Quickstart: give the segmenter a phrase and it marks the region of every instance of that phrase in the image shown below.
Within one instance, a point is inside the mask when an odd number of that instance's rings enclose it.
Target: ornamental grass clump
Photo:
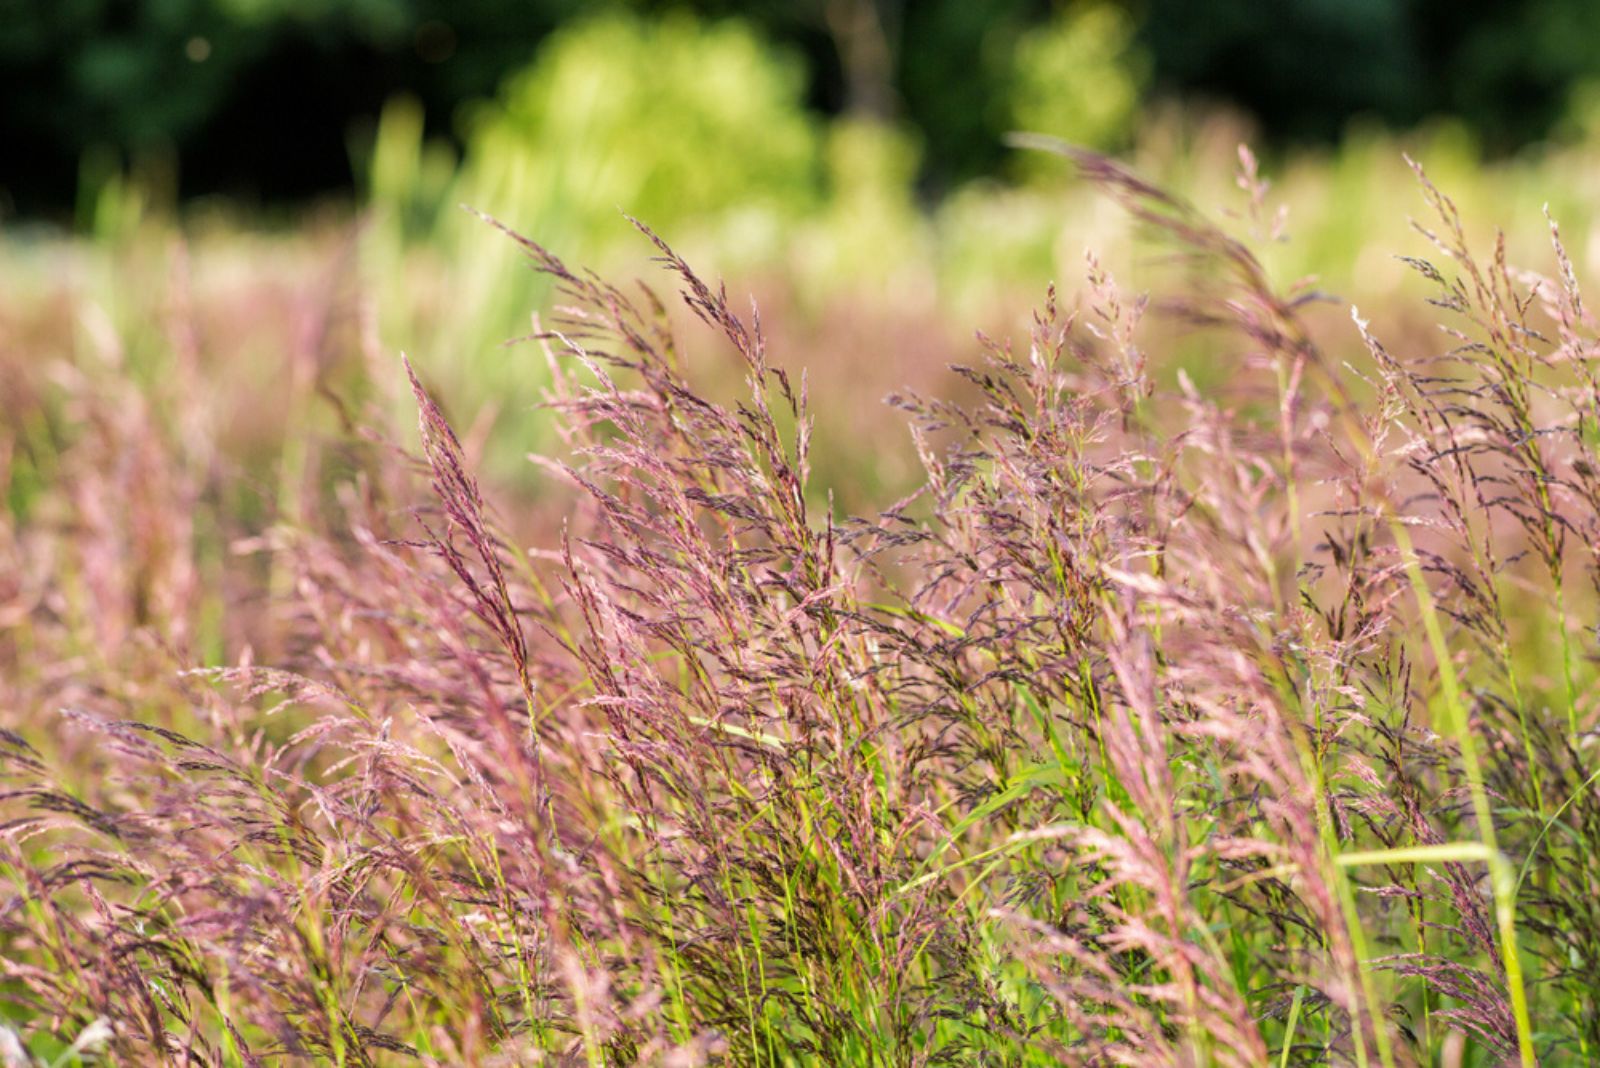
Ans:
[[[1514,270],[1500,241],[1478,258],[1450,201],[1421,175],[1432,254],[1408,261],[1437,289],[1438,345],[1390,349],[1364,320],[1329,329],[1308,286],[1278,291],[1249,246],[1114,161],[1068,154],[1178,257],[1174,282],[1154,298],[1126,294],[1093,258],[1075,296],[1049,291],[1025,340],[981,343],[956,398],[895,395],[926,473],[920,490],[868,517],[842,517],[810,475],[812,386],[768,352],[757,310],[738,307],[643,227],[704,331],[679,331],[650,290],[612,287],[511,234],[560,291],[559,310],[536,329],[565,446],[538,463],[566,488],[564,533],[528,549],[494,508],[419,361],[405,366],[421,418],[419,456],[371,432],[348,446],[322,513],[241,546],[274,555],[276,660],[91,687],[59,719],[0,734],[2,1050],[88,1031],[123,1063],[805,1064],[1365,1065],[1586,1063],[1599,1053],[1600,811],[1593,754],[1600,424],[1596,329],[1553,225],[1554,278]],[[711,339],[736,361],[746,387],[737,403],[714,402],[686,371],[685,345]],[[32,657],[77,640],[40,621]],[[1258,215],[1266,192],[1245,153],[1240,178]],[[1194,384],[1195,351],[1220,389]]]

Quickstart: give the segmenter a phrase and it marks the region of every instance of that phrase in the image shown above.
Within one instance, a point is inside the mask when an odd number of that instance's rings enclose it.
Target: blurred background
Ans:
[[[1600,76],[1600,9],[1585,0],[1298,0],[1270,5],[1234,0],[1197,5],[1175,0],[632,0],[6,0],[0,7],[0,128],[9,161],[1,183],[7,215],[87,223],[85,195],[122,167],[138,170],[155,195],[183,202],[216,195],[260,215],[330,195],[348,202],[369,191],[374,135],[386,107],[411,107],[430,146],[483,167],[497,132],[536,146],[572,127],[643,173],[646,190],[681,212],[702,212],[712,191],[791,202],[816,191],[824,161],[810,141],[846,117],[889,124],[905,137],[904,175],[924,204],[981,177],[1014,176],[999,135],[1020,124],[1109,148],[1127,147],[1151,101],[1175,99],[1229,106],[1249,115],[1264,139],[1281,146],[1337,143],[1357,123],[1400,129],[1454,116],[1479,150],[1492,157],[1581,133],[1586,82]],[[712,147],[709,136],[764,119],[769,136],[743,147],[750,158],[675,174],[670,167]],[[584,94],[606,89],[605,115]]]
[[[207,411],[216,450],[260,483],[259,515],[292,509],[310,480],[303,440],[338,428],[332,404],[399,398],[395,353],[408,352],[466,428],[486,470],[514,494],[539,495],[523,454],[554,442],[548,417],[536,410],[547,371],[536,349],[507,345],[550,297],[508,241],[461,206],[489,213],[569,260],[620,277],[660,278],[623,212],[647,222],[708,275],[759,297],[780,361],[811,370],[821,477],[857,508],[905,486],[917,467],[908,436],[880,400],[897,387],[949,390],[948,362],[973,358],[972,332],[1012,333],[1052,279],[1074,289],[1092,249],[1135,289],[1151,268],[1117,209],[1075,183],[1060,160],[1006,148],[1008,130],[1039,131],[1120,155],[1256,238],[1281,284],[1315,272],[1323,288],[1401,331],[1416,289],[1394,253],[1421,251],[1406,221],[1421,203],[1401,152],[1417,156],[1476,226],[1505,225],[1518,255],[1548,258],[1543,207],[1562,221],[1581,273],[1600,263],[1594,206],[1600,182],[1600,10],[1588,0],[883,0],[0,0],[0,346],[12,509],[24,509],[73,435],[58,381],[111,365],[158,397],[163,383],[190,379],[200,393],[170,407]],[[1282,218],[1248,220],[1236,180],[1239,143],[1257,151]],[[715,351],[700,372],[718,382]]]

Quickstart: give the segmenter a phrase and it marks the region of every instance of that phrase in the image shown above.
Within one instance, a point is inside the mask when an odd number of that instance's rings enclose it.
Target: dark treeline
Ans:
[[[456,137],[464,103],[493,94],[502,77],[530,62],[543,38],[562,23],[607,5],[606,0],[0,0],[0,139],[9,165],[0,172],[0,212],[54,216],[70,212],[85,159],[155,161],[180,176],[182,196],[224,192],[263,202],[291,201],[351,187],[351,136],[397,91],[422,100],[432,134]],[[1600,5],[1581,0],[1302,0],[1270,5],[1247,0],[1118,0],[1138,19],[1151,93],[1185,93],[1228,102],[1257,115],[1268,143],[1334,140],[1353,117],[1368,116],[1400,127],[1442,112],[1462,117],[1489,152],[1502,153],[1551,134],[1567,111],[1574,86],[1600,74]],[[706,16],[742,16],[806,61],[812,104],[822,113],[862,110],[912,123],[923,137],[923,181],[930,192],[995,169],[1000,159],[1009,53],[1018,38],[1071,5],[1024,0],[608,0],[643,15],[684,7]]]

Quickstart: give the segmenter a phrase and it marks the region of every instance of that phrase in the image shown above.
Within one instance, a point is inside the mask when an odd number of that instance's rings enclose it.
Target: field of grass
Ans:
[[[102,189],[91,239],[16,236],[0,255],[0,1066],[92,1063],[1086,1065],[1560,1065],[1600,1060],[1600,765],[1594,760],[1600,597],[1600,335],[1578,284],[1600,264],[1588,147],[1483,169],[1443,131],[1418,145],[1431,181],[1386,138],[1355,139],[1335,158],[1292,157],[1270,190],[1226,121],[1152,123],[1127,164],[1066,150],[1058,180],[958,192],[929,210],[887,180],[773,224],[683,221],[681,232],[592,243],[601,275],[473,217],[469,237],[410,236],[378,194],[363,228],[333,210],[276,232],[143,216],[136,192]],[[862,153],[894,172],[887,133],[858,131]],[[399,171],[426,170],[390,126]]]

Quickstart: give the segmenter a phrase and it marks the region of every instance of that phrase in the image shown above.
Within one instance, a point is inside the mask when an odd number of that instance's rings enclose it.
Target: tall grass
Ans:
[[[1423,177],[1430,257],[1407,260],[1437,288],[1439,345],[1392,352],[1364,322],[1327,326],[1309,286],[1278,290],[1250,246],[1117,162],[1072,152],[1074,164],[1176,254],[1155,296],[1127,294],[1093,258],[1071,298],[1049,291],[1025,339],[982,342],[962,401],[897,394],[924,471],[919,490],[864,517],[843,516],[812,477],[812,386],[768,349],[762,324],[645,230],[699,326],[682,332],[650,289],[614,287],[511,235],[560,293],[560,311],[537,329],[564,448],[537,461],[569,489],[563,534],[529,549],[495,509],[419,360],[405,366],[420,416],[420,453],[408,456],[376,407],[346,445],[307,442],[295,468],[342,472],[234,550],[267,555],[272,663],[194,670],[194,649],[168,640],[207,602],[186,563],[207,543],[184,525],[219,477],[196,445],[85,386],[76,399],[103,448],[55,472],[66,494],[132,517],[133,548],[59,516],[6,514],[5,697],[33,718],[1,735],[0,1060],[82,1055],[92,1048],[119,1062],[539,1064],[1586,1064],[1600,1048],[1593,677],[1600,479],[1595,327],[1556,231],[1548,280],[1471,249],[1452,203]],[[691,344],[736,360],[746,385],[739,401],[718,403],[689,375]],[[92,584],[119,585],[106,560],[127,560],[143,598],[99,619]],[[90,458],[135,445],[156,474],[113,479]],[[1245,221],[1269,230],[1268,190],[1244,154]]]

